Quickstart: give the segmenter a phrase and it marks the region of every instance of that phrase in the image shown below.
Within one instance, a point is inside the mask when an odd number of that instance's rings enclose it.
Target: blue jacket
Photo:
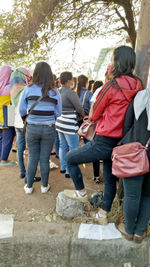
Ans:
[[[89,109],[90,111],[91,104],[90,100],[93,94],[92,92],[87,90],[87,89],[83,87],[81,91],[80,98],[80,100],[81,104],[82,104],[85,93],[87,91],[84,104],[83,106],[85,114],[86,115],[90,114],[89,113]]]

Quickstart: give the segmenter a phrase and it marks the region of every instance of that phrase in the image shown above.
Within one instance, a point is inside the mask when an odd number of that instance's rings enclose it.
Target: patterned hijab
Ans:
[[[143,111],[146,109],[148,120],[147,130],[150,130],[150,80],[146,89],[141,91],[135,96],[134,103],[134,111],[136,120],[138,120],[138,119]]]
[[[11,75],[10,81],[11,93],[10,91],[11,97],[12,105],[17,106],[20,96],[21,93],[26,85],[30,83],[31,79],[30,72],[26,69],[22,67],[18,67]]]
[[[6,65],[5,65],[1,67],[0,68],[0,96],[10,95],[10,78],[12,71],[11,67],[10,67]]]

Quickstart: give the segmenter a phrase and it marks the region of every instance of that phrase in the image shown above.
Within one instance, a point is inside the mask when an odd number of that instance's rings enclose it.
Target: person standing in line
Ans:
[[[0,166],[12,166],[17,164],[13,161],[9,161],[8,159],[10,151],[12,147],[13,141],[15,135],[15,131],[14,127],[7,127],[4,125],[3,108],[4,105],[10,105],[11,102],[10,97],[10,78],[12,71],[11,67],[5,65],[0,68],[0,161]]]
[[[24,178],[26,174],[26,171],[24,163],[24,159],[23,154],[26,147],[26,142],[25,137],[23,133],[23,122],[21,117],[19,113],[19,107],[22,94],[25,86],[29,84],[30,84],[32,78],[29,71],[26,68],[20,67],[13,71],[10,78],[10,82],[11,92],[10,90],[11,98],[12,105],[15,106],[15,122],[14,124],[16,132],[17,138],[16,142],[17,146],[17,158],[19,166],[20,172],[20,178]],[[41,180],[41,178],[39,177],[34,177],[34,182],[37,182]],[[26,183],[26,179],[25,177],[25,181]]]
[[[40,62],[36,64],[36,66],[33,75],[32,83],[28,86],[25,87],[22,95],[19,110],[21,117],[24,119],[28,112],[39,98],[42,97],[40,101],[34,108],[29,115],[27,119],[26,136],[26,140],[29,152],[29,154],[26,173],[27,183],[24,188],[26,194],[31,194],[33,191],[33,185],[34,179],[37,169],[38,162],[40,161],[40,168],[42,184],[41,187],[41,193],[46,193],[50,190],[50,185],[48,184],[49,174],[50,169],[49,162],[50,155],[54,144],[55,138],[55,124],[56,118],[60,116],[62,109],[61,98],[58,90],[54,88],[54,83],[53,74],[49,65],[45,62]]]
[[[123,206],[123,211],[125,223],[117,221],[116,224],[117,229],[122,233],[127,240],[132,240],[137,243],[141,243],[144,237],[144,233],[148,224],[150,220],[150,172],[143,175],[133,177],[123,178],[124,197]],[[118,145],[126,144],[132,142],[139,142],[145,146],[150,137],[150,82],[147,88],[136,95],[134,100],[130,104],[126,113],[124,124],[123,138]],[[150,144],[148,150],[148,157],[150,162]]]
[[[102,81],[97,81],[94,83],[93,90],[93,95],[90,100],[91,103],[91,107],[89,113],[89,120],[91,119],[93,112],[94,103],[96,102],[96,98],[100,90],[102,89],[103,83]],[[100,161],[95,161],[97,162],[93,162],[93,171],[94,175],[93,178],[92,178],[95,183],[98,184],[102,181],[100,181],[99,169],[100,165]]]
[[[21,98],[21,96],[25,86],[30,83],[31,79],[31,77],[29,72],[27,69],[20,67],[13,71],[10,78],[10,86],[11,90],[10,92],[12,105],[15,106],[15,127],[17,138],[16,142],[17,146],[17,156],[20,172],[20,178],[24,178],[26,172],[24,163],[23,154],[24,151],[26,146],[25,137],[23,134],[23,122],[21,117],[19,113],[19,106]]]
[[[80,101],[83,106],[84,112],[86,117],[87,116],[89,115],[89,111],[91,106],[91,102],[90,101],[93,94],[92,92],[87,89],[89,84],[88,79],[89,78],[84,75],[80,75],[78,78],[77,89],[77,93],[80,99]],[[88,142],[86,141],[88,140],[84,140],[84,143]]]
[[[85,115],[89,117],[92,104],[91,100],[93,96],[93,94],[92,92],[87,90],[88,86],[88,79],[85,75],[81,75],[78,77],[78,81],[77,92],[80,98],[80,102],[82,103],[84,109]],[[93,171],[94,175],[93,180],[97,183],[99,183],[100,182],[99,177],[99,160],[94,162],[93,163]],[[89,142],[86,138],[83,138],[83,144],[85,144]]]
[[[72,90],[71,87],[73,83],[73,77],[71,72],[62,72],[60,76],[60,81],[62,85],[61,91],[62,105],[62,114],[58,119],[57,117],[56,125],[56,129],[58,132],[60,143],[59,156],[61,168],[60,172],[65,174],[65,178],[70,178],[70,175],[67,167],[66,166],[65,156],[66,156],[67,151],[68,147],[70,152],[71,151],[77,147],[79,146],[79,137],[77,133],[78,129],[79,129],[77,119],[77,114],[78,114],[82,117],[84,117],[84,111],[79,99],[79,98],[75,91]]]
[[[96,134],[94,140],[68,153],[66,157],[67,166],[76,190],[64,190],[64,195],[72,199],[77,199],[82,202],[87,202],[87,194],[84,186],[82,174],[78,165],[79,164],[88,163],[103,159],[103,174],[105,187],[104,190],[104,197],[102,206],[97,213],[93,215],[93,220],[97,221],[100,224],[108,224],[107,214],[111,209],[112,203],[116,194],[116,177],[112,175],[112,165],[111,156],[113,148],[114,148],[123,136],[123,125],[125,114],[130,103],[138,92],[143,89],[141,82],[133,73],[134,67],[135,67],[136,57],[134,50],[130,47],[126,46],[120,46],[114,50],[113,57],[113,71],[114,79],[106,83],[98,95],[94,107],[94,112],[91,119],[93,121],[97,121]]]

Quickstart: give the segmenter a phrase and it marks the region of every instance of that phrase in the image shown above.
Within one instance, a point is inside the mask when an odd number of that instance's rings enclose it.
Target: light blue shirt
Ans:
[[[59,91],[56,89],[52,89],[54,90],[49,90],[49,97],[53,98],[57,100],[57,104],[50,102],[42,101],[42,100],[35,106],[34,110],[41,111],[53,111],[54,113],[54,115],[46,116],[35,115],[31,114],[29,115],[27,120],[28,124],[32,124],[49,125],[54,124],[56,120],[56,118],[60,116],[62,112],[62,108],[61,97]],[[21,117],[24,117],[28,112],[36,101],[37,100],[27,100],[28,97],[33,96],[39,96],[39,98],[42,94],[42,88],[34,84],[31,86],[26,86],[24,89],[21,99],[20,103],[19,110]]]

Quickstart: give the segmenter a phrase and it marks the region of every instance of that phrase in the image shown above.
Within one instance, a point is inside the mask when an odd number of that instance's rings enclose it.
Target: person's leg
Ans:
[[[2,129],[0,129],[0,159],[1,161],[1,157],[2,147]]]
[[[40,147],[40,164],[41,178],[43,187],[47,187],[48,186],[48,182],[50,167],[49,160],[52,149],[54,144],[55,138],[55,127],[54,125],[52,126],[43,125],[43,129],[41,138]]]
[[[66,169],[66,163],[65,158],[67,151],[68,145],[66,140],[65,135],[64,133],[58,132],[59,140],[60,140],[59,155],[60,164],[61,168],[60,167],[61,171],[65,171]]]
[[[55,146],[56,157],[58,158],[59,156],[59,149],[60,143],[57,129],[56,131],[55,140],[54,146]]]
[[[127,178],[123,178],[124,194],[124,209],[125,227],[125,231],[129,234],[134,234],[135,230],[137,217],[139,212],[140,203],[141,201],[142,187],[144,176],[142,175],[143,176],[139,176]]]
[[[103,174],[105,187],[104,190],[104,197],[102,207],[102,209],[108,212],[110,211],[112,204],[113,201],[116,194],[116,178],[113,174],[112,176],[112,163],[111,159],[106,159],[108,160],[103,160]]]
[[[89,142],[90,141],[85,138],[83,138],[83,144],[85,144]]]
[[[17,157],[20,170],[20,177],[23,178],[25,177],[25,173],[26,173],[24,162],[23,153],[25,149],[25,135],[24,137],[23,133],[21,129],[16,128],[17,140],[16,139],[17,149]]]
[[[103,137],[100,136],[96,138],[91,142],[88,142],[88,143],[69,152],[66,157],[66,161],[69,172],[70,175],[74,183],[76,190],[83,190],[84,188],[83,179],[82,174],[78,165],[78,164],[94,162],[100,159],[107,159],[111,157],[112,150],[111,143],[111,142],[107,144],[106,141],[104,144],[103,139]]]
[[[69,151],[71,151],[79,146],[79,136],[76,134],[65,134],[65,138],[69,147]],[[69,172],[66,166],[66,174],[69,174]]]
[[[94,177],[99,177],[99,164],[100,166],[99,160],[94,162],[93,163],[93,169]]]
[[[136,223],[135,232],[133,232],[137,235],[141,236],[143,235],[145,230],[147,226],[149,221],[150,221],[150,173],[149,173],[144,176],[144,180],[142,190],[141,202],[140,203],[139,211]]]
[[[38,162],[40,158],[40,148],[41,134],[41,130],[40,126],[36,125],[27,124],[26,131],[26,140],[28,148],[29,153],[27,167],[26,173],[27,183],[27,187],[30,188],[33,186],[34,178],[36,173]]]
[[[100,183],[99,170],[100,164],[99,160],[94,162],[93,163],[93,171],[94,177],[93,178],[94,182],[99,184]]]
[[[2,161],[7,161],[8,159],[9,154],[12,147],[13,141],[15,135],[15,131],[14,127],[8,127],[10,128],[3,129],[2,132],[2,143],[1,158]]]

